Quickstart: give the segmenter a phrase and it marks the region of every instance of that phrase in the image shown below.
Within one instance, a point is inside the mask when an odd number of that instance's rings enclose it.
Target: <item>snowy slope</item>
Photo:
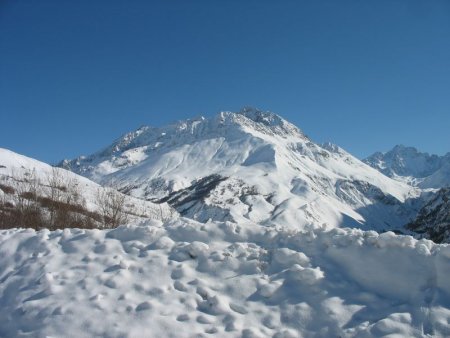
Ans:
[[[61,168],[55,168],[45,163],[16,153],[6,149],[0,148],[0,184],[13,187],[19,182],[26,180],[32,181],[36,181],[38,191],[44,196],[48,196],[49,187],[48,183],[56,172],[63,186],[68,182],[76,182],[77,188],[89,211],[97,212],[99,209],[98,193],[106,190],[96,183],[88,179]],[[132,214],[136,214],[157,219],[168,218],[174,211],[169,205],[165,204],[157,205],[151,202],[129,196],[125,196],[125,212]],[[14,203],[13,199],[0,188],[0,200]]]
[[[403,181],[422,188],[438,188],[445,187],[450,185],[450,152],[443,156],[433,155],[427,153],[419,152],[415,147],[406,147],[401,145],[397,145],[391,150],[385,153],[377,152],[365,159],[363,161],[386,175],[397,180]]]
[[[52,232],[14,229],[0,232],[0,299],[0,337],[208,337],[450,337],[450,247],[389,232],[381,234],[354,229],[312,230],[307,233],[271,229],[249,222],[245,226],[229,222],[199,223],[185,218],[164,224],[154,221],[139,225],[122,226],[113,230],[86,230],[66,229]]]
[[[416,211],[402,203],[417,195],[419,191],[405,184],[388,178],[333,144],[319,145],[311,141],[296,127],[275,114],[251,109],[237,113],[223,112],[209,119],[202,118],[184,121],[162,128],[143,127],[124,136],[105,149],[95,154],[70,161],[64,161],[61,165],[98,182],[104,182],[113,179],[119,181],[121,190],[134,196],[154,200],[168,201],[184,215],[204,222],[208,220],[254,221],[269,226],[276,226],[300,228],[347,226],[381,230],[398,228],[411,220]]]

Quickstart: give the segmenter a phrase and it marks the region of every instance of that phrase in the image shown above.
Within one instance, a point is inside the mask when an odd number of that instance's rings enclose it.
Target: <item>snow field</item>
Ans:
[[[387,232],[383,234],[352,229],[312,229],[307,232],[275,231],[253,223],[211,222],[205,224],[182,218],[164,224],[158,221],[120,227],[113,230],[88,230],[68,229],[61,231],[12,229],[0,231],[0,317],[5,319],[0,327],[0,336],[35,337],[205,337],[213,335],[225,337],[377,337],[386,335],[403,337],[450,336],[450,247]]]

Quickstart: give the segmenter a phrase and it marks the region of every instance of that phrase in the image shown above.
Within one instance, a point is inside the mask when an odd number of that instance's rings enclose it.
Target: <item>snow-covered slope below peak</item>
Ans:
[[[250,220],[269,225],[312,227],[358,226],[369,229],[390,229],[397,228],[408,222],[414,212],[401,204],[406,200],[417,195],[418,191],[406,184],[392,180],[354,157],[339,147],[329,144],[321,146],[311,141],[296,127],[275,114],[246,109],[239,113],[223,112],[209,119],[202,118],[184,121],[164,128],[142,128],[123,137],[105,150],[87,157],[63,162],[63,166],[99,182],[106,182],[112,179],[119,182],[121,190],[134,196],[151,200],[164,200],[172,203],[186,216],[205,221],[211,218],[217,220]]]
[[[391,150],[385,153],[377,152],[362,161],[373,167],[391,178],[408,183],[421,188],[434,188],[436,189],[450,185],[450,153],[440,156],[419,151],[413,147],[408,147],[401,145],[397,145]]]
[[[443,187],[450,187],[450,155],[448,155],[448,159],[443,164],[440,168],[427,177],[426,177],[420,182],[419,186],[424,189],[433,188],[437,189]]]
[[[43,162],[14,152],[0,147],[0,204],[7,204],[13,206],[16,204],[20,194],[32,193],[36,194],[38,198],[53,198],[56,190],[60,198],[57,202],[75,201],[75,196],[77,200],[77,204],[82,202],[84,208],[89,212],[100,213],[103,201],[99,200],[100,196],[105,196],[111,192],[114,194],[123,195],[123,211],[130,216],[140,218],[168,219],[173,215],[177,214],[169,205],[165,204],[157,205],[151,202],[131,196],[128,196],[116,191],[110,187],[104,187],[93,181],[87,178],[62,168],[53,167]],[[7,227],[13,227],[18,225],[11,224]]]

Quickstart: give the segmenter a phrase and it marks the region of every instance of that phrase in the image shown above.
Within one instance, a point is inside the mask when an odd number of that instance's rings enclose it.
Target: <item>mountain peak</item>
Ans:
[[[226,124],[226,120],[232,124],[236,124],[247,129],[251,129],[265,134],[276,135],[283,137],[289,136],[295,136],[305,138],[305,136],[300,129],[277,114],[269,111],[263,111],[257,108],[249,107],[244,107],[238,112],[222,112],[217,115],[217,117],[221,122]]]
[[[278,115],[269,111],[262,111],[257,108],[251,107],[243,107],[237,114],[244,116],[249,119],[257,123],[261,123],[267,126],[280,126],[288,122],[282,118]]]
[[[419,155],[430,156],[428,153],[424,152],[420,152],[417,148],[410,146],[406,146],[402,144],[397,144],[399,145],[395,145],[392,150],[387,153],[400,154],[415,156]]]
[[[409,181],[423,188],[446,186],[449,184],[447,176],[442,174],[442,171],[450,165],[450,156],[447,155],[441,156],[420,151],[414,147],[399,144],[393,147],[390,151],[384,152],[377,152],[362,161],[385,174],[390,177],[399,179]]]
[[[274,113],[250,107],[245,107],[238,112],[223,111],[212,117],[197,116],[197,117],[183,120],[161,127],[142,126],[135,130],[127,133],[117,139],[109,146],[87,157],[81,156],[74,160],[63,160],[57,165],[68,169],[73,170],[82,164],[92,164],[102,159],[122,157],[124,152],[134,149],[141,148],[143,152],[150,152],[162,146],[181,144],[191,144],[198,141],[218,138],[231,139],[238,138],[247,135],[282,138],[293,137],[308,140],[306,136],[294,125]],[[86,167],[80,173],[85,174]]]

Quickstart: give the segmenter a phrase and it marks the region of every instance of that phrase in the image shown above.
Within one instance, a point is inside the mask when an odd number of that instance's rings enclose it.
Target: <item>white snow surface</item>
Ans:
[[[270,229],[249,221],[245,224],[226,222],[200,223],[189,219],[182,218],[170,222],[148,221],[111,230],[87,230],[69,229],[56,231],[17,229],[0,231],[0,337],[331,337],[449,337],[450,329],[450,247],[387,232],[380,235],[375,232],[355,229],[314,229],[304,232]]]
[[[311,141],[295,126],[275,114],[249,109],[239,113],[223,112],[211,118],[201,118],[183,121],[163,128],[143,127],[121,138],[104,150],[92,155],[61,163],[73,171],[101,183],[113,178],[120,182],[122,190],[134,196],[149,199],[162,198],[171,193],[185,189],[193,191],[196,183],[208,176],[215,175],[226,178],[199,200],[184,204],[178,208],[185,216],[202,221],[212,220],[253,221],[272,226],[295,228],[352,226],[367,229],[387,230],[400,228],[414,217],[414,213],[402,204],[406,199],[419,195],[419,190],[404,183],[393,180],[360,161],[342,149],[332,144],[318,145]]]

